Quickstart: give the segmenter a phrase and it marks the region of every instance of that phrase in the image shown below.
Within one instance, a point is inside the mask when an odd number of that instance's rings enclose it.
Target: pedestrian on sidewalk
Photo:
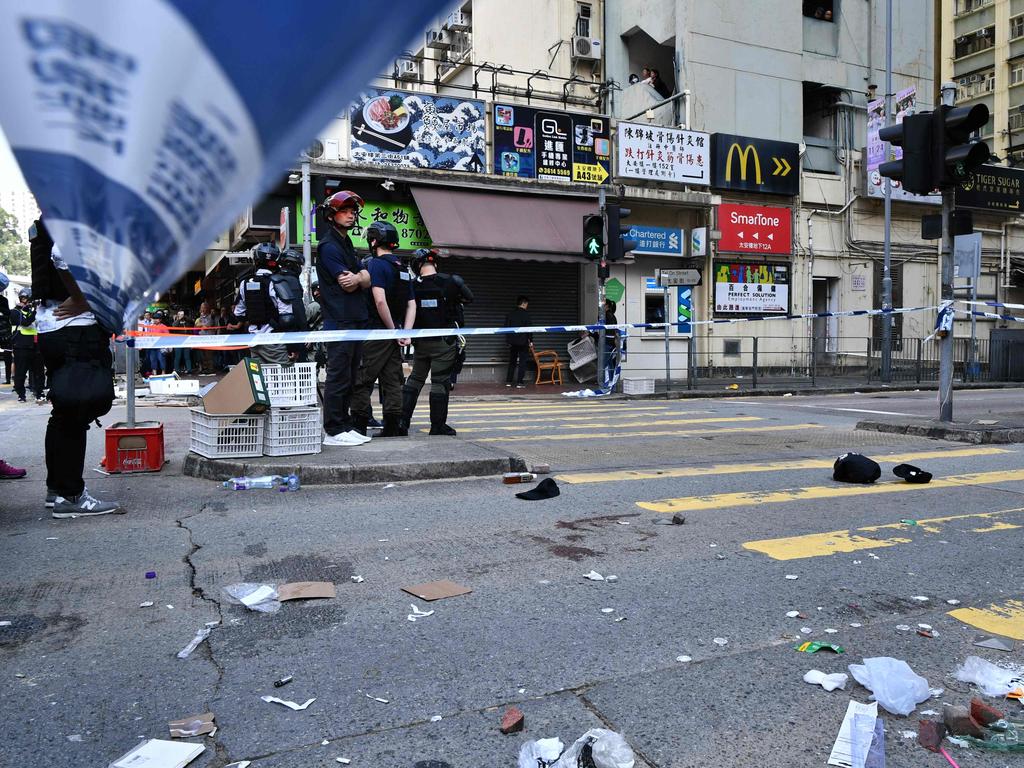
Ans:
[[[533,345],[532,333],[513,333],[506,336],[509,349],[509,357],[506,375],[506,387],[513,387],[513,376],[515,376],[514,385],[517,389],[524,388],[524,380],[527,364],[532,355]],[[532,320],[528,310],[529,300],[527,296],[521,295],[516,298],[516,308],[506,315],[504,327],[515,327],[532,326]]]
[[[367,226],[366,237],[371,253],[365,264],[369,277],[368,312],[371,329],[408,329],[414,326],[416,311],[411,275],[393,251],[398,245],[398,232],[390,222],[378,221]],[[402,350],[410,344],[410,338],[402,338],[395,340],[365,341],[363,348],[363,356],[352,397],[352,417],[355,430],[361,434],[365,434],[371,414],[371,397],[374,384],[379,379],[382,399],[382,437],[395,437],[401,434],[403,370],[402,363]]]
[[[458,354],[457,335],[416,339],[412,372],[402,389],[402,422],[400,434],[407,435],[414,409],[428,373],[432,379],[429,399],[430,413],[430,435],[456,436],[456,430],[446,424],[450,392],[449,378]],[[442,329],[455,327],[462,293],[453,277],[438,275],[438,253],[430,249],[419,249],[414,254],[410,267],[418,279],[413,285],[416,305],[414,329]]]
[[[363,204],[362,198],[350,191],[342,190],[329,197],[319,208],[327,224],[326,231],[318,242],[316,266],[323,330],[359,330],[367,328],[368,312],[365,293],[370,283],[369,274],[359,261],[349,234],[357,224]],[[323,444],[327,446],[353,446],[365,443],[370,438],[355,431],[350,408],[354,386],[362,355],[363,341],[325,342],[326,370],[323,394],[324,428],[326,435]]]
[[[109,411],[114,399],[112,357],[109,344],[110,332],[99,325],[86,300],[40,218],[30,230],[33,295],[41,302],[38,311],[39,348],[53,377],[51,392],[52,409],[45,434],[46,486],[46,507],[52,507],[53,518],[70,518],[123,512],[119,504],[94,498],[86,489],[83,477],[88,431],[91,423]]]

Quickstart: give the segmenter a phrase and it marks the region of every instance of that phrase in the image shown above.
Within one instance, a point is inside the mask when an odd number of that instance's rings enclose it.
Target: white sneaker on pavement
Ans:
[[[363,444],[364,441],[355,439],[351,437],[351,433],[342,433],[335,435],[327,435],[323,440],[322,444],[325,446],[348,447],[352,447]]]
[[[372,438],[367,435],[363,435],[355,430],[351,430],[344,434],[354,439],[359,441],[359,444],[364,444],[370,442]]]

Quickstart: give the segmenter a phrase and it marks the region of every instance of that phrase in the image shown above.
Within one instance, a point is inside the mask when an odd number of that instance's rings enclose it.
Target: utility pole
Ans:
[[[954,299],[954,285],[952,216],[954,205],[954,186],[942,186],[942,232],[940,266],[940,304],[944,305]],[[939,419],[943,422],[953,422],[953,394],[952,389],[953,369],[954,331],[952,322],[947,335],[940,339],[939,399]],[[941,85],[941,99],[944,106],[953,107],[955,103],[956,85],[948,82]]]
[[[311,218],[313,214],[311,210],[310,173],[310,164],[308,159],[303,159],[301,166],[301,186],[303,229],[302,236],[304,267],[306,275],[306,287],[312,301],[312,268],[311,245]]]
[[[892,289],[891,266],[891,203],[892,183],[890,177],[885,177],[884,200],[884,244],[882,290],[882,308],[881,323],[882,327],[881,350],[881,380],[885,383],[891,382],[892,330]],[[892,0],[886,0],[886,62],[885,85],[885,126],[891,126],[893,122],[892,105]]]
[[[598,388],[603,390],[606,384],[604,380],[605,333],[604,326],[604,313],[605,281],[609,270],[605,253],[613,233],[608,232],[606,227],[606,247],[601,250],[600,259],[598,263],[597,298],[597,323],[602,326],[598,333],[597,356],[597,366],[596,377]],[[604,221],[606,216],[606,192],[602,187],[599,191],[599,213]]]

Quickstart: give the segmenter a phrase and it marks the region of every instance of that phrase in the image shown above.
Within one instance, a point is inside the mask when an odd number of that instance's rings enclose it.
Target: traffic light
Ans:
[[[598,260],[603,257],[604,247],[604,221],[602,216],[597,213],[583,216],[583,255],[592,260]]]
[[[956,107],[940,106],[931,114],[932,124],[932,173],[935,186],[944,188],[955,186],[969,177],[973,171],[987,161],[990,155],[988,146],[983,142],[968,143],[972,134],[985,125],[989,118],[989,110],[983,103],[970,106]]]
[[[621,207],[618,203],[609,203],[606,205],[608,245],[607,260],[611,262],[624,260],[627,254],[637,247],[637,242],[629,237],[630,227],[622,224],[622,220],[628,217],[632,213],[630,209]]]
[[[929,194],[938,186],[933,176],[932,133],[933,123],[930,114],[916,114],[907,116],[900,122],[879,130],[879,139],[902,149],[903,155],[901,159],[889,161],[879,165],[879,175],[902,182],[903,189],[916,194]]]

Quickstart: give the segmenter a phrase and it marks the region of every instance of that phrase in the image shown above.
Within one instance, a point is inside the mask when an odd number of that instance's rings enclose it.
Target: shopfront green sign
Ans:
[[[617,303],[621,301],[624,295],[625,285],[616,278],[611,278],[605,282],[605,295],[607,299]]]
[[[358,250],[365,250],[368,246],[364,236],[365,228],[375,221],[386,221],[394,225],[399,235],[399,251],[412,251],[432,245],[432,241],[417,207],[413,204],[387,202],[366,200],[358,226],[350,233],[353,243]],[[301,200],[297,200],[296,205],[297,232],[301,233],[303,228]],[[315,245],[318,241],[314,230],[311,235],[311,242]]]

